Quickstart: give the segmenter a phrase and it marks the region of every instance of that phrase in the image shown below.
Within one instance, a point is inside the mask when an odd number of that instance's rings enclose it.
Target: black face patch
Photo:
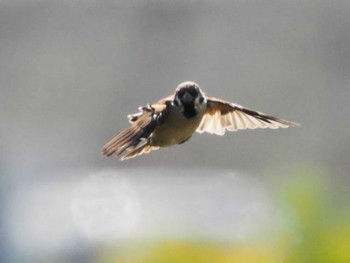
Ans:
[[[196,116],[197,114],[197,112],[194,106],[194,103],[193,102],[189,103],[183,104],[183,113],[185,117],[189,119],[190,118],[192,118]]]
[[[204,99],[198,87],[195,85],[184,83],[185,85],[182,86],[177,88],[174,101],[173,103],[176,107],[179,103],[182,108],[182,112],[184,116],[185,117],[189,119],[195,117],[198,113],[195,107],[195,103],[203,103]],[[177,103],[174,102],[176,101]]]
[[[181,99],[182,99],[186,92],[187,93],[189,94],[194,98],[198,97],[198,93],[197,89],[193,86],[188,86],[190,87],[185,87],[180,89],[177,93],[178,98]]]

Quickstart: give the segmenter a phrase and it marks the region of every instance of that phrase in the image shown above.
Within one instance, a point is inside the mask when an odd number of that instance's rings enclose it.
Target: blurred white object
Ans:
[[[5,215],[9,227],[7,231],[15,250],[32,254],[58,253],[72,250],[96,243],[117,243],[131,238],[186,237],[234,241],[249,239],[265,230],[271,224],[274,213],[268,193],[260,181],[248,175],[241,175],[225,170],[203,170],[189,169],[177,170],[169,168],[156,169],[144,168],[142,169],[124,169],[102,172],[77,178],[64,176],[61,181],[45,181],[33,182],[29,188],[27,184],[25,189],[17,188],[10,201],[11,208],[9,214]]]
[[[140,207],[138,198],[129,181],[126,176],[119,176],[112,172],[104,172],[89,177],[78,184],[76,191],[71,202],[71,207],[72,215],[76,224],[77,229],[90,238],[94,239],[107,240],[111,239],[116,240],[123,240],[131,235],[139,216]]]

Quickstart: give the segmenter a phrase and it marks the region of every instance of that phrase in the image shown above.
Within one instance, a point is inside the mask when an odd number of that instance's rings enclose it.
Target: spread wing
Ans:
[[[141,154],[151,152],[149,151],[154,150],[160,148],[155,146],[150,145],[149,140],[148,140],[150,136],[157,127],[163,123],[167,108],[166,104],[167,100],[162,100],[155,104],[145,106],[140,108],[140,112],[136,114],[130,115],[128,116],[131,123],[131,126],[120,133],[103,146],[102,151],[103,156],[110,156],[114,154],[119,156],[120,155],[127,151],[128,153],[122,157],[122,160],[134,157]]]
[[[236,104],[231,103],[226,101],[215,98],[207,98],[207,108],[202,120],[198,128],[197,127],[197,132],[201,133],[206,132],[219,135],[223,135],[226,130],[231,131],[236,131],[242,129],[271,128],[274,129],[279,128],[283,128],[299,126],[299,124],[267,115],[263,113],[248,109]]]

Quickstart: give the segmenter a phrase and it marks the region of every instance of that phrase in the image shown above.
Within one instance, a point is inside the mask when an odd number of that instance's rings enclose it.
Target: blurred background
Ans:
[[[350,117],[350,1],[277,0],[225,1],[112,1],[68,1],[2,0],[0,4],[0,136],[0,262],[7,262],[296,262],[350,262]],[[208,95],[222,98],[276,116],[301,123],[301,128],[270,130],[251,130],[228,133],[223,137],[206,134],[193,136],[187,143],[123,162],[113,158],[101,158],[101,146],[129,124],[125,115],[137,112],[137,108],[171,94],[179,83],[186,80],[195,80]]]

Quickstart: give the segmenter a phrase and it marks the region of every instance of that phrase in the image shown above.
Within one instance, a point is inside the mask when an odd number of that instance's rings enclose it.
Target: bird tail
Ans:
[[[106,156],[110,156],[114,154],[119,155],[123,153],[124,151],[130,147],[135,147],[141,141],[140,138],[141,137],[138,130],[134,127],[130,127],[119,134],[102,147],[102,155]]]
[[[154,146],[150,145],[150,141],[143,138],[144,134],[144,131],[139,129],[136,126],[128,128],[119,134],[105,145],[103,146],[102,151],[102,155],[106,156],[110,156],[114,154],[119,156],[125,152],[129,152],[120,159],[124,160],[132,158],[145,153],[149,153],[151,150],[155,150],[159,148],[158,146]]]
[[[160,148],[157,146],[151,146],[147,141],[146,143],[138,147],[130,152],[126,155],[121,158],[121,160],[125,160],[136,157],[136,156],[148,153],[153,150],[156,150]]]

